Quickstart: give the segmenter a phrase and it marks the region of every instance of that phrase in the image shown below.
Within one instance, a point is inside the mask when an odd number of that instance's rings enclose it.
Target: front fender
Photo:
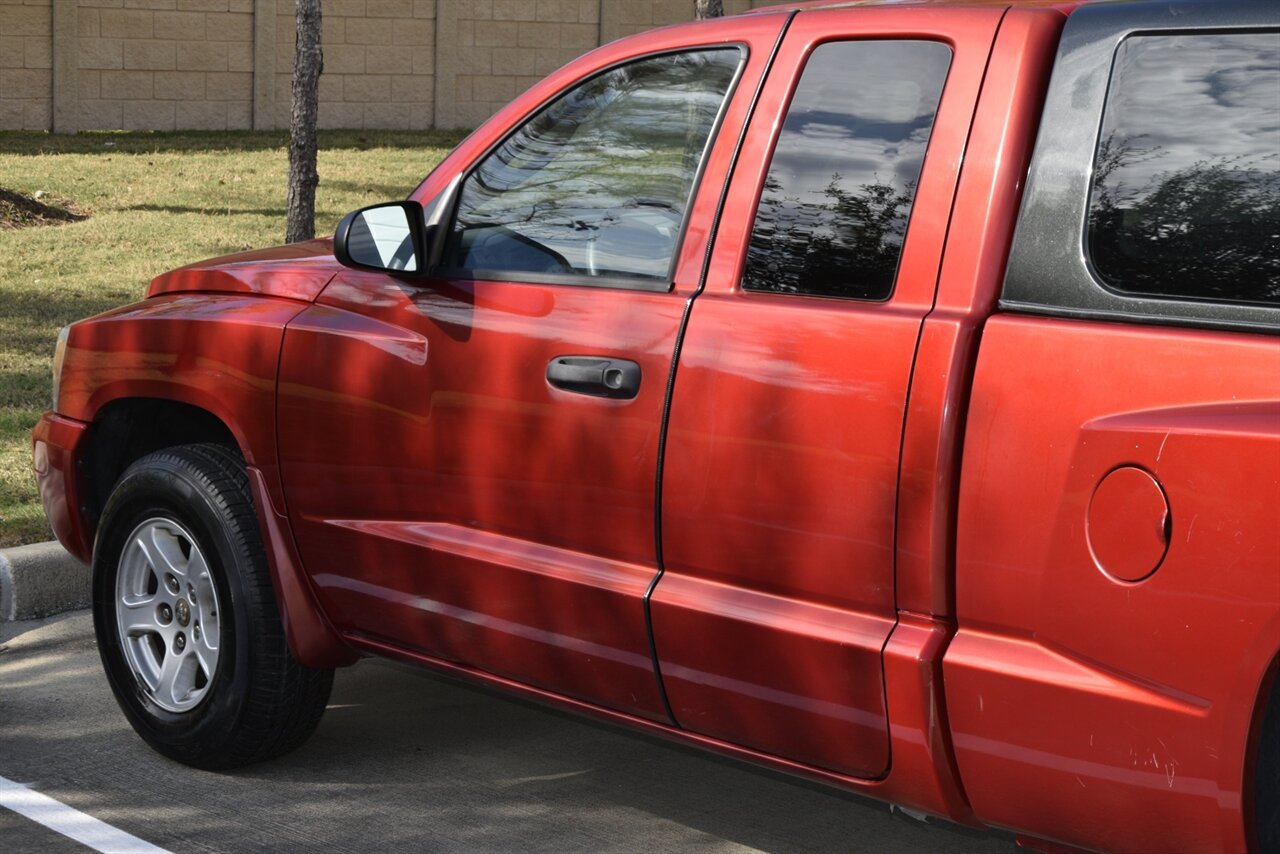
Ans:
[[[325,668],[350,663],[356,657],[337,636],[318,606],[297,555],[284,512],[284,495],[278,464],[276,434],[276,382],[284,328],[307,304],[289,300],[216,294],[183,294],[158,297],[118,309],[73,325],[69,333],[57,409],[60,417],[89,425],[108,404],[124,400],[161,400],[188,404],[210,413],[229,430],[245,459],[277,599],[291,648],[302,663]]]
[[[276,478],[275,385],[284,326],[306,306],[297,302],[253,297],[198,294],[160,297],[129,305],[72,325],[69,333],[57,410],[60,415],[91,423],[103,407],[114,401],[131,398],[171,400],[199,407],[219,418],[232,432],[248,463],[265,469],[269,480]]]

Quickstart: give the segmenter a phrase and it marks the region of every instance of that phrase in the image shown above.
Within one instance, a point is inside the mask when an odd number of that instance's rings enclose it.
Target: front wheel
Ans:
[[[274,757],[297,747],[314,731],[324,710],[332,684],[332,670],[306,668],[294,659],[284,637],[243,463],[234,449],[207,443],[166,449],[139,459],[121,477],[104,509],[93,559],[95,628],[101,658],[113,693],[133,728],[158,752],[184,764],[207,769],[230,768]]]

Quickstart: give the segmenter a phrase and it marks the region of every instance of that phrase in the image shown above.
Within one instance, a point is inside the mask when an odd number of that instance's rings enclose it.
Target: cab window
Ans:
[[[476,166],[461,187],[456,214],[446,242],[441,265],[451,274],[494,279],[520,279],[590,284],[654,283],[668,281],[694,184],[718,116],[743,58],[739,48],[719,48],[651,57],[607,70],[564,94],[522,125]]]

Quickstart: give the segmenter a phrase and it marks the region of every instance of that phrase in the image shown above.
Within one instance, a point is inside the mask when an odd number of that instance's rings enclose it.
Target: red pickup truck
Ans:
[[[34,430],[34,463],[50,521],[65,547],[93,565],[95,619],[105,671],[127,717],[156,750],[200,768],[228,767],[276,755],[304,741],[320,720],[335,668],[366,654],[398,658],[970,824],[1010,828],[1041,844],[1136,852],[1280,850],[1280,15],[1274,2],[805,3],[654,31],[599,48],[536,85],[469,137],[406,200],[353,212],[332,238],[200,263],[157,277],[145,300],[67,327],[55,358],[54,407]]]

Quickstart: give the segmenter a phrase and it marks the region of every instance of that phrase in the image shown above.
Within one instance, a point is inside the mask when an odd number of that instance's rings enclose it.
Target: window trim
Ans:
[[[629,290],[647,292],[669,292],[673,289],[676,269],[688,228],[693,202],[697,198],[710,154],[714,146],[749,60],[750,48],[746,42],[721,42],[674,47],[621,59],[595,70],[545,98],[515,121],[507,132],[472,161],[457,179],[459,187],[442,219],[442,231],[449,233],[455,223],[464,185],[479,167],[533,118],[568,93],[594,79],[624,66],[668,56],[716,50],[737,49],[738,63],[710,129],[698,167],[693,177],[684,215],[675,241],[671,260],[665,277],[601,276],[595,277],[553,273],[530,273],[525,271],[453,268],[437,264],[427,271],[426,276],[457,281],[489,281]]]
[[[1102,116],[1110,89],[1118,47],[1128,38],[1141,35],[1193,35],[1203,33],[1239,33],[1280,30],[1280,8],[1239,0],[1223,0],[1210,4],[1182,0],[1150,0],[1138,3],[1089,5],[1076,10],[1066,21],[1045,102],[999,304],[1002,309],[1057,316],[1280,333],[1280,307],[1127,293],[1109,288],[1093,269],[1087,250],[1088,211],[1094,164],[1101,136]],[[1098,60],[1109,56],[1104,66]]]

